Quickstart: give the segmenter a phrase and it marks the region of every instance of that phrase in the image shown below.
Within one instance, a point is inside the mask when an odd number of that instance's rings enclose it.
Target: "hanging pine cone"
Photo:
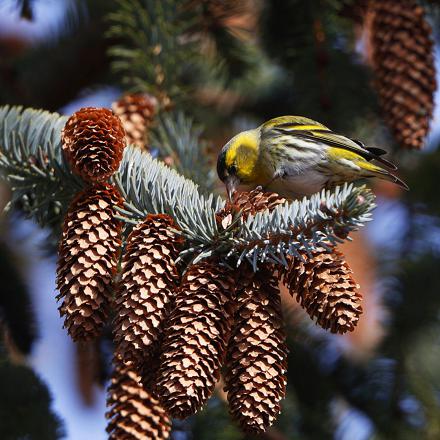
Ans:
[[[176,298],[176,305],[168,324],[162,349],[161,364],[158,374],[156,392],[163,405],[173,417],[184,418],[194,413],[202,407],[212,393],[219,378],[219,371],[222,365],[233,317],[234,280],[229,272],[215,261],[203,261],[189,267]]]
[[[79,110],[69,118],[62,132],[63,149],[66,159],[72,167],[73,172],[79,175],[87,182],[98,182],[106,180],[118,170],[125,145],[125,133],[120,119],[107,109],[88,107]]]
[[[372,53],[372,60],[375,73],[375,85],[378,92],[385,120],[391,129],[396,140],[402,145],[409,148],[421,148],[425,140],[433,114],[434,102],[434,93],[436,89],[436,76],[430,25],[425,19],[424,9],[413,0],[371,0],[369,4],[370,42]]]
[[[225,387],[232,417],[238,421],[244,431],[256,434],[264,432],[275,420],[280,411],[280,402],[285,397],[286,386],[287,350],[277,278],[274,274],[275,270],[270,266],[263,266],[254,275],[251,268],[241,274],[240,285],[241,289],[237,291],[238,305],[232,335],[229,342],[225,364]]]
[[[116,296],[115,341],[116,345],[115,352],[116,356],[125,363],[131,363],[136,370],[140,372],[144,369],[149,373],[153,373],[152,362],[159,357],[158,351],[164,320],[167,316],[179,283],[179,276],[176,266],[175,261],[179,253],[179,246],[183,239],[174,231],[176,227],[172,218],[166,215],[158,215],[148,215],[144,222],[135,227],[128,238],[122,265],[122,272],[118,292]]]
[[[86,340],[96,337],[99,333],[107,318],[113,276],[116,269],[117,258],[121,243],[120,235],[121,231],[121,223],[114,218],[115,212],[115,207],[122,204],[122,200],[116,188],[109,184],[101,183],[87,188],[78,194],[70,204],[64,223],[62,237],[59,247],[59,254],[57,270],[57,287],[60,292],[57,298],[64,300],[59,308],[61,316],[65,317],[65,326],[74,340]]]
[[[316,318],[317,323],[323,328],[335,333],[343,333],[354,330],[362,310],[360,303],[362,298],[358,290],[358,286],[353,279],[351,270],[345,261],[342,253],[336,250],[329,252],[322,250],[316,252],[310,257],[303,251],[302,259],[290,257],[288,268],[281,270],[281,278],[292,296],[296,296],[297,300],[307,312],[312,319]]]
[[[148,142],[147,138],[149,129],[153,122],[158,104],[157,99],[151,95],[145,94],[126,94],[117,101],[112,104],[112,108],[115,114],[120,118],[125,129],[126,134],[127,144],[134,144],[148,151]]]
[[[170,438],[171,428],[171,422],[165,411],[156,398],[143,388],[139,377],[134,370],[117,362],[112,377],[111,384],[108,389],[107,406],[110,408],[106,415],[109,420],[107,428],[110,440],[164,440]]]

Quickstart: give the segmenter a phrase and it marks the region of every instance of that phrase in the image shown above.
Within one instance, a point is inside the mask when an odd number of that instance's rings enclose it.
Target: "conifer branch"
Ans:
[[[212,193],[204,196],[195,183],[136,147],[126,147],[119,171],[113,177],[125,201],[118,218],[130,224],[137,224],[149,214],[167,214],[173,217],[186,241],[181,257],[195,262],[215,254],[239,265],[245,258],[249,260],[256,270],[258,262],[271,261],[285,263],[285,254],[298,255],[299,250],[309,252],[318,247],[331,245],[341,241],[371,218],[371,212],[374,207],[374,196],[367,188],[345,185],[332,191],[325,191],[299,201],[286,202],[278,206],[271,212],[267,210],[249,216],[245,219],[239,216],[224,227],[218,224],[216,213],[224,207],[224,201]],[[46,112],[5,107],[0,110],[0,172],[11,184],[13,192],[13,204],[18,205],[44,225],[59,224],[66,205],[82,185],[79,179],[72,174],[62,156],[60,134],[66,118]],[[180,131],[170,130],[167,135],[170,143],[177,145]]]
[[[184,33],[188,25],[183,20],[179,20],[180,14],[180,2],[176,0],[162,0],[158,1],[140,0],[117,0],[118,7],[117,11],[109,15],[110,27],[108,34],[111,38],[119,40],[120,44],[112,47],[109,52],[113,60],[112,66],[115,71],[122,75],[125,83],[136,92],[149,92],[158,96],[161,103],[165,106],[169,104],[169,99],[174,99],[186,92],[182,79],[184,74],[183,69],[194,55],[190,42],[179,40],[178,37]]]
[[[132,147],[127,147],[124,156],[119,172],[115,176],[116,182],[126,201],[125,205],[126,209],[123,220],[133,224],[142,220],[149,214],[162,213],[172,215],[187,240],[200,246],[206,246],[213,242],[219,234],[215,214],[224,204],[220,197],[216,197],[212,194],[206,197],[199,192],[198,186],[150,155]]]
[[[231,88],[249,90],[249,85],[262,80],[262,66],[266,64],[263,54],[249,36],[245,39],[243,34],[253,34],[249,29],[231,29],[232,22],[231,17],[243,14],[243,18],[250,24],[255,22],[256,7],[234,8],[233,3],[215,6],[216,11],[207,15],[205,6],[201,2],[170,0],[118,0],[116,11],[108,15],[110,26],[107,36],[118,43],[112,45],[109,51],[114,71],[123,77],[123,83],[133,92],[147,92],[156,96],[162,108],[168,108],[187,99],[189,91],[200,89],[201,85],[220,89]],[[213,44],[216,50],[206,49]],[[206,26],[212,20],[217,23]]]
[[[345,184],[341,187],[337,187],[334,191],[324,190],[300,201],[287,202],[274,208],[272,212],[265,211],[249,217],[241,226],[239,231],[230,238],[233,243],[229,254],[241,252],[238,264],[246,257],[256,269],[257,261],[268,260],[275,263],[286,264],[285,254],[299,256],[298,251],[303,250],[310,252],[315,248],[321,246],[335,245],[348,237],[349,232],[359,229],[363,224],[371,219],[371,211],[375,207],[373,194],[365,187],[356,187],[351,184]]]
[[[174,169],[186,177],[194,181],[202,189],[208,191],[212,190],[214,186],[215,178],[214,172],[207,159],[205,143],[201,139],[202,129],[194,124],[193,120],[180,111],[171,113],[162,113],[158,118],[157,126],[153,128],[150,136],[152,148],[158,148],[160,156],[170,160]]]
[[[0,108],[0,174],[11,185],[12,197],[7,209],[18,205],[28,215],[34,217],[41,226],[48,226],[59,224],[61,216],[73,195],[82,185],[79,179],[73,176],[63,158],[61,148],[61,131],[67,119],[55,113],[50,113],[45,111],[6,106]]]

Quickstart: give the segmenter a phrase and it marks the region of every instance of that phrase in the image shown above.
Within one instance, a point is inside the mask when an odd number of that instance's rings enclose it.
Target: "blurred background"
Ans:
[[[368,439],[440,439],[440,198],[438,194],[440,170],[440,102],[435,90],[439,59],[440,2],[341,0],[189,0],[0,0],[0,104],[40,108],[69,115],[83,106],[109,107],[127,93],[149,93],[150,115],[138,146],[160,156],[160,145],[154,145],[155,105],[162,112],[182,109],[200,127],[213,169],[218,149],[236,132],[281,114],[304,114],[369,145],[386,147],[411,189],[408,193],[388,183],[373,182],[378,204],[373,221],[342,248],[361,288],[364,312],[356,330],[348,336],[333,336],[316,327],[286,292],[284,302],[290,347],[287,395],[279,421],[263,438],[270,440],[311,439],[363,440]],[[48,230],[39,228],[17,211],[1,220],[0,257],[0,312],[2,339],[0,346],[0,439],[105,439],[105,387],[109,377],[112,349],[109,333],[90,346],[75,346],[62,328],[55,298],[55,248]],[[245,438],[229,419],[221,391],[198,416],[173,425],[173,439],[234,440]],[[0,194],[2,208],[10,196],[3,184]]]

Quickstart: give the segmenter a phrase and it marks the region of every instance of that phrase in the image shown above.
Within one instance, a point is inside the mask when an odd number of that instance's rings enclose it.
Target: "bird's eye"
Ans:
[[[229,168],[229,173],[233,175],[235,175],[237,171],[237,167],[235,165],[231,165]]]

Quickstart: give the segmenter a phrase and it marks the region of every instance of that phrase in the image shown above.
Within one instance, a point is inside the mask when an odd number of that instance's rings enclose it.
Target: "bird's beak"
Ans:
[[[234,175],[229,175],[225,181],[226,188],[228,197],[230,201],[232,201],[232,197],[236,190],[236,189],[240,182],[238,177]]]

